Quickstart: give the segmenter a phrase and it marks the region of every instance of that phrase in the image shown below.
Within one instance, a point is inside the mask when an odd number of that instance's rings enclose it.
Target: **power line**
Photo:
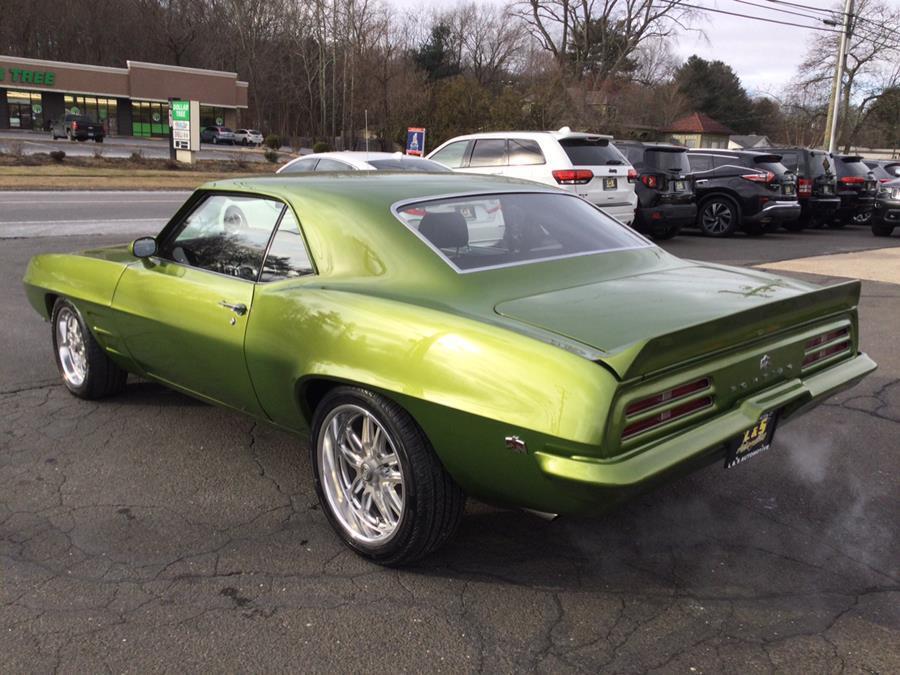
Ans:
[[[789,6],[804,9],[829,15],[830,16],[836,14],[843,14],[842,10],[833,10],[815,7],[807,5],[791,2],[784,0],[765,0],[770,3]]]
[[[684,7],[702,11],[716,13],[754,20],[758,21],[795,27],[805,28],[822,32],[841,33],[842,31],[833,29],[791,22],[739,13],[710,7],[694,5],[689,4],[680,0],[676,0],[676,4]]]
[[[807,14],[779,8],[770,7],[766,7],[744,0],[731,0],[735,2],[766,11],[774,11],[801,17],[808,19],[821,20],[816,17],[811,16]]]

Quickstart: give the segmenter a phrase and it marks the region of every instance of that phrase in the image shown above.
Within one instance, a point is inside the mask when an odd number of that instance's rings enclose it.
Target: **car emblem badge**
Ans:
[[[519,454],[527,454],[527,444],[517,436],[514,435],[505,437],[505,444],[507,448]]]
[[[760,360],[759,364],[760,370],[765,371],[770,367],[771,363],[771,357],[766,353]]]

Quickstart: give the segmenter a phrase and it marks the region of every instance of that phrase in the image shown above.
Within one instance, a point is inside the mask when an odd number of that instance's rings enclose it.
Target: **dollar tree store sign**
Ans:
[[[56,75],[53,71],[35,71],[18,68],[8,67],[10,68],[0,67],[0,82],[8,82],[18,84],[29,84],[47,86],[54,86]]]

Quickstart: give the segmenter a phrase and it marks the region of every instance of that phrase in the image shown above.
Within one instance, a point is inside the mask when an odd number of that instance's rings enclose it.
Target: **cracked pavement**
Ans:
[[[807,415],[780,427],[773,449],[728,472],[716,465],[632,501],[602,518],[543,521],[524,513],[500,510],[470,500],[459,535],[444,549],[410,569],[383,569],[363,561],[337,542],[315,502],[305,440],[132,377],[125,395],[95,403],[72,398],[59,382],[51,356],[49,327],[28,308],[19,283],[29,255],[115,243],[114,236],[6,240],[0,246],[0,344],[5,358],[0,365],[0,670],[7,672],[307,671],[554,672],[690,673],[715,672],[900,673],[900,553],[897,542],[900,417],[900,286],[864,281],[861,314],[862,345],[881,366],[875,374]],[[756,264],[782,255],[778,236],[720,242],[680,236],[670,248],[679,255],[723,260],[738,255]],[[813,235],[824,245],[849,250],[871,246],[871,235],[862,229]]]

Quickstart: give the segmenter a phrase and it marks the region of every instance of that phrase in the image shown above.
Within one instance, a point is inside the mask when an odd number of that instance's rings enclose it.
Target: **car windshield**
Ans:
[[[617,148],[610,143],[608,139],[584,137],[585,138],[563,138],[558,141],[574,166],[593,166],[622,165],[627,164],[627,160]]]
[[[419,172],[436,173],[452,173],[450,169],[434,161],[415,158],[404,157],[402,158],[395,158],[372,160],[366,161],[377,170],[392,171]]]
[[[399,207],[396,212],[401,221],[434,249],[457,271],[474,271],[503,266],[510,266],[557,258],[652,246],[649,242],[587,202],[575,196],[562,193],[505,193],[455,197],[408,203]]]

